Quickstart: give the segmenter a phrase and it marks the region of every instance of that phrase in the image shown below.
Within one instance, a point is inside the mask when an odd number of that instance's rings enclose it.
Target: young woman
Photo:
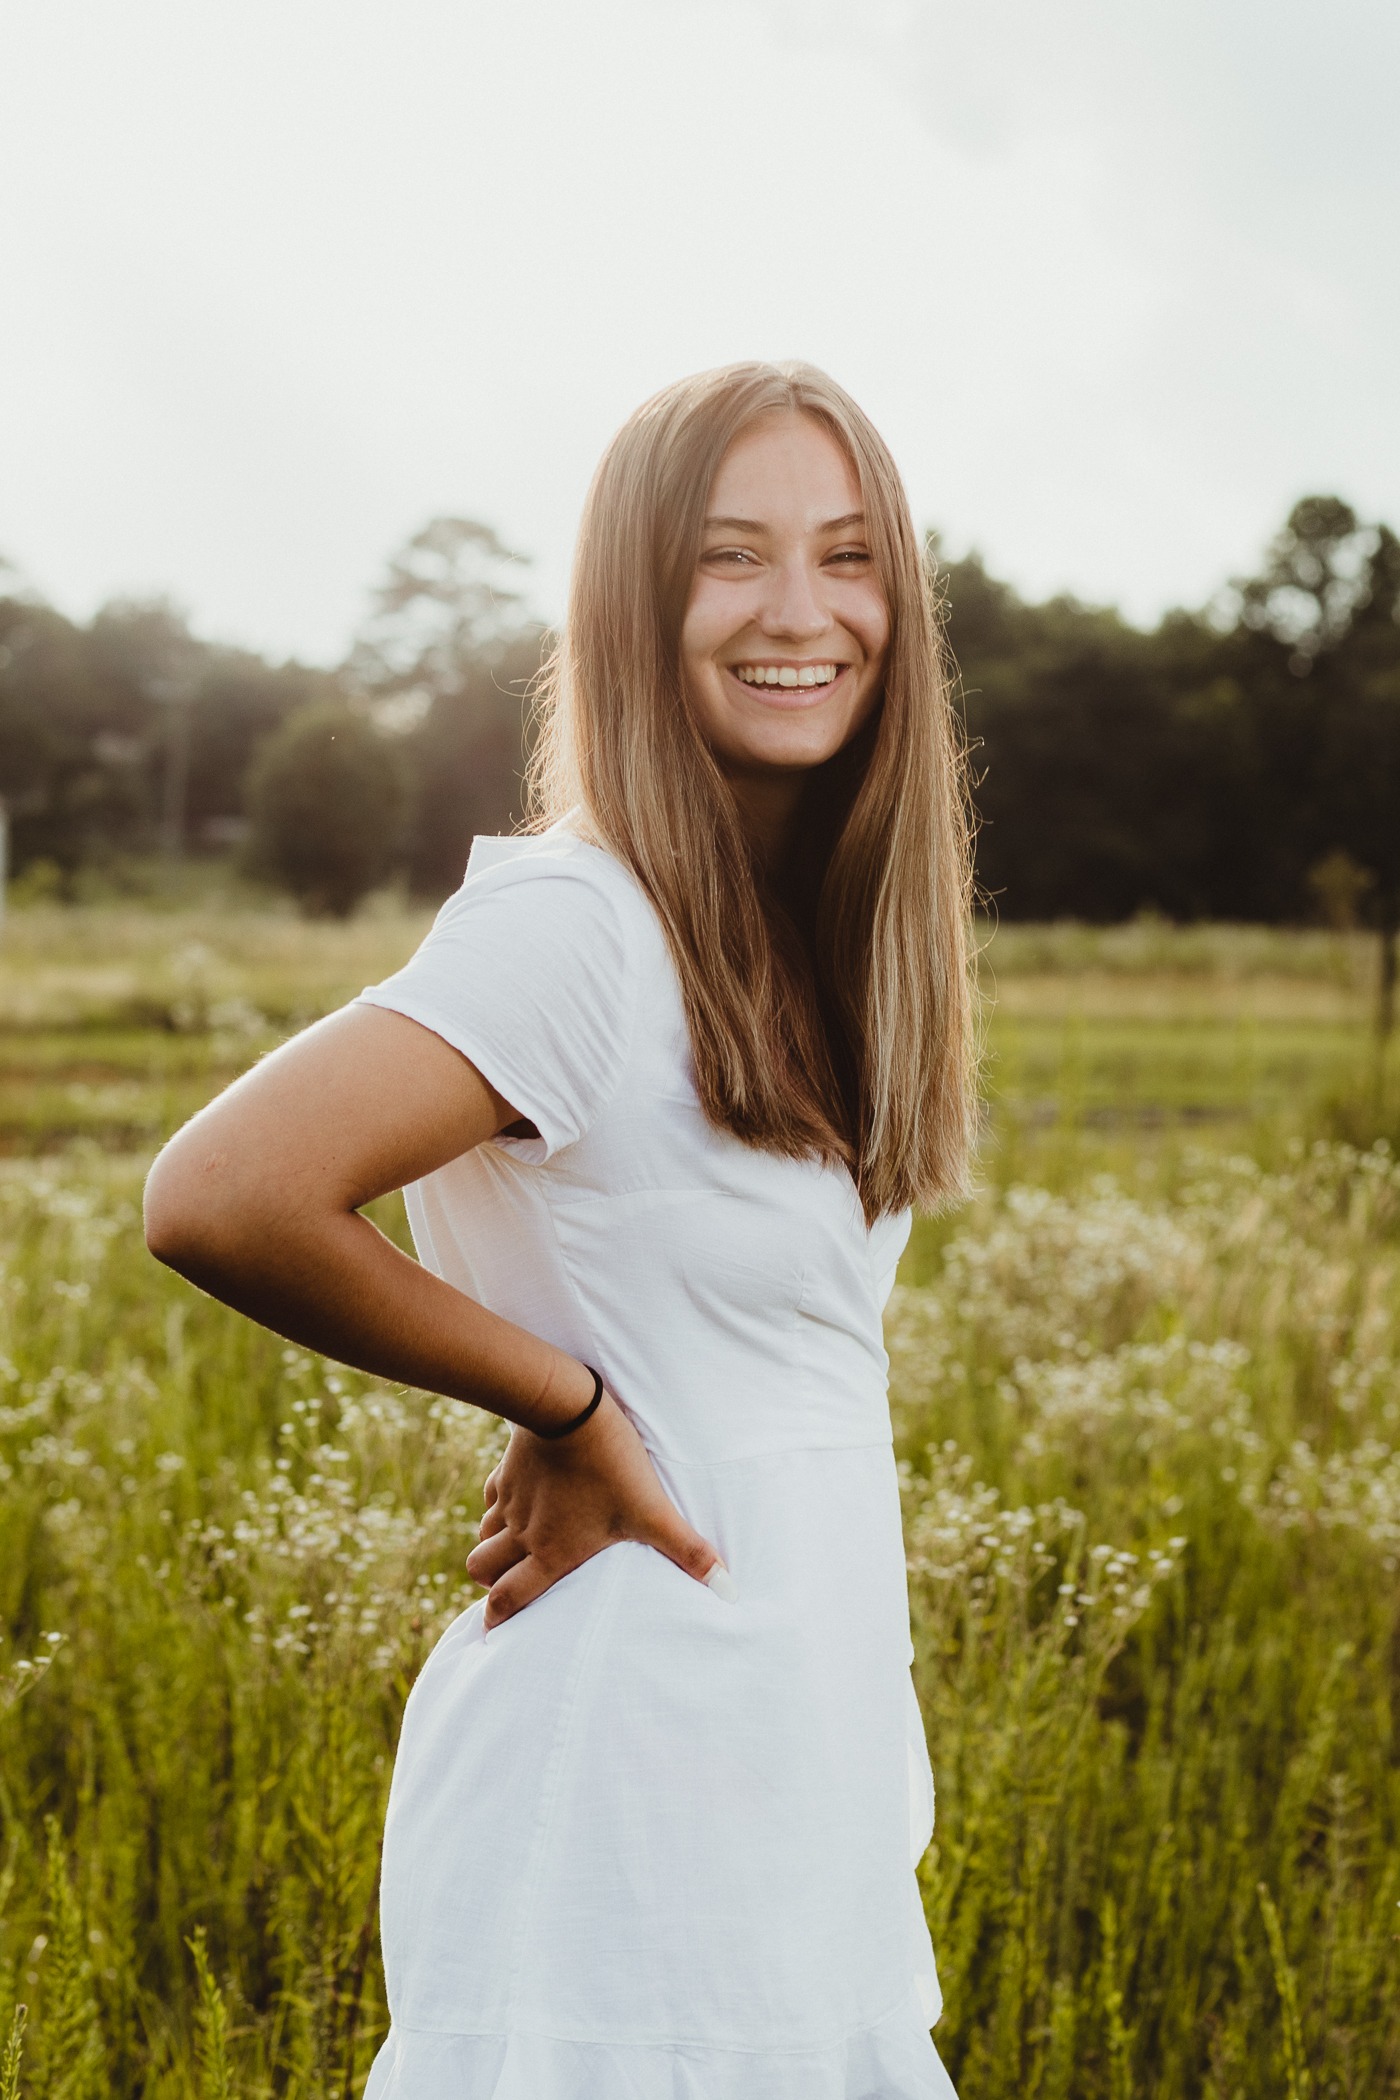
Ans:
[[[931,1774],[911,1682],[908,1612],[880,1318],[915,1201],[939,1202],[962,1185],[970,1121],[967,834],[942,659],[920,549],[895,467],[871,424],[840,387],[810,367],[748,364],[682,381],[640,408],[611,444],[587,498],[564,633],[547,686],[534,835],[477,841],[463,886],[405,969],[265,1060],[177,1135],[153,1168],[146,1211],[152,1251],[207,1289],[298,1342],[385,1377],[477,1402],[515,1424],[468,1567],[489,1594],[448,1629],[416,1683],[405,1717],[387,1822],[380,1912],[392,2023],[367,2100],[922,2100],[952,2092],[928,2035],[940,1998],[913,1870],[932,1830]],[[405,1186],[420,1267],[359,1215],[369,1198]]]

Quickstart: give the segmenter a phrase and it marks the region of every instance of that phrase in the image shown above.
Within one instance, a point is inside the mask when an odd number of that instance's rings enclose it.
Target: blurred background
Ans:
[[[1067,1099],[1065,1025],[1133,968],[1201,991],[1235,1076],[1167,1083],[1176,1037],[1140,1037],[1136,1114],[1216,1116],[1315,1093],[1340,1051],[1391,1035],[1400,880],[1400,426],[1391,349],[1400,331],[1400,165],[1388,116],[1400,77],[1400,17],[1382,0],[1344,0],[1327,12],[1191,0],[1124,10],[1101,0],[864,0],[603,0],[215,7],[10,7],[0,21],[0,62],[11,87],[0,155],[6,322],[0,337],[0,785],[9,825],[8,1001],[33,1015],[15,1069],[70,1009],[32,976],[131,946],[145,959],[71,1010],[111,1024],[189,1006],[150,987],[190,947],[228,954],[233,913],[370,916],[382,928],[366,968],[394,961],[460,877],[472,835],[519,821],[530,681],[564,601],[570,545],[588,475],[613,429],[639,400],[680,373],[736,357],[806,355],[834,371],[886,430],[936,552],[972,754],[979,868],[1004,1098],[1016,1093],[1015,1004],[1053,1035],[1033,1057],[1035,1114]],[[306,1014],[227,964],[205,1004],[242,1003],[274,1027]],[[1086,949],[1064,926],[1139,929]],[[1050,924],[1059,941],[1016,945],[1015,928]],[[1278,929],[1272,944],[1218,934],[1222,926]],[[1094,1108],[1116,1113],[1122,1069]]]
[[[1125,11],[1097,0],[993,0],[973,12],[932,0],[622,0],[215,7],[79,5],[5,10],[0,59],[11,86],[0,164],[6,274],[0,486],[0,768],[20,897],[151,887],[150,859],[240,862],[334,912],[395,874],[418,896],[441,897],[459,877],[469,836],[518,816],[523,693],[565,589],[569,545],[587,475],[614,426],[644,395],[682,372],[743,355],[806,355],[827,366],[871,409],[904,465],[917,514],[937,536],[978,775],[982,883],[1003,918],[1167,916],[1393,926],[1399,881],[1400,429],[1391,349],[1400,323],[1400,165],[1387,116],[1400,68],[1400,20],[1384,0],[1346,0],[1328,12],[1192,0]]]
[[[0,783],[10,858],[0,935],[0,2100],[354,2100],[387,2019],[377,1955],[376,1848],[403,1698],[436,1634],[459,1609],[496,1428],[463,1404],[403,1393],[292,1348],[156,1268],[140,1239],[139,1187],[160,1139],[262,1053],[402,963],[461,874],[472,835],[519,821],[530,682],[563,605],[572,535],[593,463],[630,409],[679,374],[740,357],[810,357],[845,382],[888,436],[935,554],[971,751],[988,1055],[978,1188],[960,1211],[918,1220],[888,1324],[920,1694],[939,1779],[939,1835],[920,1872],[948,1997],[939,2046],[969,2100],[1250,2100],[1400,2093],[1400,1038],[1393,1026],[1400,883],[1399,12],[1391,0],[857,0],[120,0],[3,0],[0,22]],[[397,1195],[373,1214],[404,1241]]]

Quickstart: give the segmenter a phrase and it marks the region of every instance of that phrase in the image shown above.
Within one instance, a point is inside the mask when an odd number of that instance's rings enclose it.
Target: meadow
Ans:
[[[918,1225],[887,1320],[919,1684],[939,1791],[937,1838],[920,1870],[947,1998],[937,2040],[966,2100],[1324,2100],[1400,2093],[1400,1178],[1392,1144],[1396,1084],[1368,1059],[1371,950],[1360,936],[1168,927],[1149,919],[1113,930],[1002,927],[981,958],[990,1000],[987,1126],[978,1193],[957,1214]],[[9,915],[0,938],[0,2100],[357,2095],[385,2020],[374,1916],[378,1835],[402,1700],[436,1634],[473,1594],[463,1570],[500,1429],[463,1405],[385,1389],[258,1332],[156,1267],[138,1236],[140,1179],[159,1138],[267,1046],[395,966],[426,921],[386,901],[338,926],[212,901],[198,911],[37,905]],[[397,1200],[376,1214],[401,1235]]]

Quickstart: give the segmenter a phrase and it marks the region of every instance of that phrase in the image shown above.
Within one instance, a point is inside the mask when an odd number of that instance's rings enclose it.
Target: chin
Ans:
[[[811,770],[823,765],[843,748],[847,739],[824,739],[820,742],[779,742],[763,750],[746,753],[741,763],[756,771],[774,771],[787,772]]]

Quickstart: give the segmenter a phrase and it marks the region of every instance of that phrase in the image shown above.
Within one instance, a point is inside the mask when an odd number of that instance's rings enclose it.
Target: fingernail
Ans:
[[[731,1604],[737,1602],[739,1593],[738,1587],[729,1571],[722,1563],[717,1561],[713,1566],[705,1579],[705,1585],[721,1600]]]

